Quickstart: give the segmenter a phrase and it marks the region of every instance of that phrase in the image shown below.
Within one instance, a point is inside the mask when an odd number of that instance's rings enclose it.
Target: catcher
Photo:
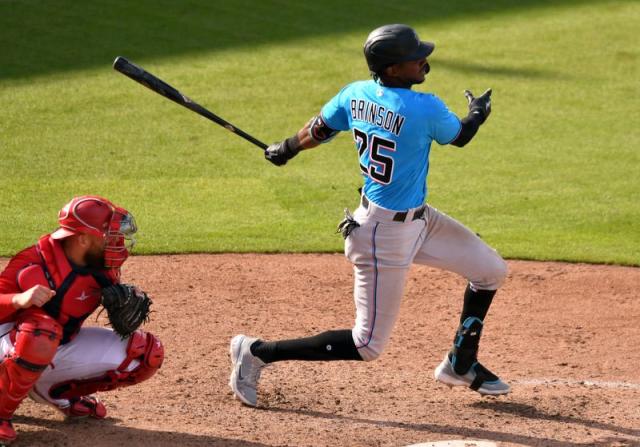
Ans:
[[[137,288],[120,283],[120,268],[128,257],[137,230],[133,216],[126,210],[99,196],[81,196],[73,198],[58,214],[59,229],[40,238],[37,243],[14,256],[0,275],[0,414],[0,444],[8,444],[17,437],[11,421],[16,409],[27,395],[38,402],[49,404],[69,418],[90,417],[101,419],[106,417],[106,407],[93,393],[136,384],[150,378],[161,366],[163,359],[163,346],[158,338],[137,328],[148,319],[151,299]],[[107,312],[112,328],[82,327],[83,322],[102,304]]]

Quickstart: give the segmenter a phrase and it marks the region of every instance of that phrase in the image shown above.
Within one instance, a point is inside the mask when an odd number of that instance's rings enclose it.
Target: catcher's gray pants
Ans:
[[[356,322],[351,334],[362,358],[366,361],[374,360],[380,355],[389,339],[399,311],[407,274],[412,263],[424,264],[457,273],[468,280],[473,289],[496,290],[503,282],[507,274],[507,265],[497,252],[490,247],[469,229],[452,218],[432,207],[428,206],[408,210],[401,223],[397,212],[379,207],[369,202],[366,207],[362,205],[355,211],[354,218],[360,225],[345,240],[345,254],[354,267],[354,297],[356,309]],[[425,313],[430,310],[425,305]]]

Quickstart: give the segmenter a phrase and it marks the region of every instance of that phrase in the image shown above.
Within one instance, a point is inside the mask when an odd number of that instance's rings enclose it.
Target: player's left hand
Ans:
[[[491,97],[492,89],[488,88],[482,95],[478,97],[474,97],[473,93],[469,90],[465,90],[464,93],[468,101],[469,109],[470,113],[479,115],[481,119],[481,123],[484,123],[490,114],[491,112]]]

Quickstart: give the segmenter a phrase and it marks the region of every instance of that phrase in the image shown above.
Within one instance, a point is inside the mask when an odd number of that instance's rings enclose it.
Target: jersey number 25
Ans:
[[[358,151],[361,171],[375,181],[382,184],[389,184],[392,179],[394,161],[392,157],[380,153],[380,149],[395,151],[396,143],[383,138],[375,134],[368,135],[355,127],[353,130],[354,138]],[[368,166],[362,163],[362,155],[368,148],[369,160]]]

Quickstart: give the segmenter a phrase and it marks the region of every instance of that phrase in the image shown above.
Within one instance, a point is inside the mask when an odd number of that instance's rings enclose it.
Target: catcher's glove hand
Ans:
[[[137,329],[142,324],[149,320],[150,308],[152,301],[145,292],[132,285],[124,284],[116,284],[102,289],[102,297],[101,302],[107,312],[108,318],[113,329],[117,333],[123,338],[127,337]]]

